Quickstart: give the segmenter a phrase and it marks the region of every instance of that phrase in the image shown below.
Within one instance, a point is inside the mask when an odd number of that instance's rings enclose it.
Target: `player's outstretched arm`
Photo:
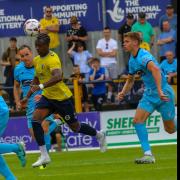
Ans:
[[[21,109],[20,96],[21,92],[20,83],[18,81],[14,80],[14,85],[13,92],[16,106],[16,110],[19,111]]]
[[[122,91],[118,93],[118,97],[121,101],[123,99],[126,94],[130,91],[134,83],[134,75],[131,75],[129,73],[125,84],[123,87]]]
[[[156,66],[153,61],[151,61],[147,64],[147,68],[150,72],[151,71],[152,74],[156,84],[158,92],[160,99],[164,101],[168,101],[169,99],[163,92],[161,86],[161,77],[162,79],[161,74],[161,72],[159,68],[159,67]]]

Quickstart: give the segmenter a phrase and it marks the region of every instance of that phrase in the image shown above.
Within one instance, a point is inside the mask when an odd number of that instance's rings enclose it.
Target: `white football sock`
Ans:
[[[151,150],[147,150],[149,151],[145,151],[144,155],[151,155],[152,157],[152,153]]]
[[[39,146],[40,152],[41,152],[41,156],[48,157],[49,157],[47,150],[46,145],[42,145],[44,146]]]

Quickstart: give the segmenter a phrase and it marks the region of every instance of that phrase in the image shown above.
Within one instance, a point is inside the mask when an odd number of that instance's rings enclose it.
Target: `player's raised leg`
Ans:
[[[52,100],[54,101],[49,100],[52,104],[53,104],[55,108],[56,106],[56,110],[67,124],[68,124],[72,131],[79,133],[81,133],[92,136],[96,136],[96,137],[99,142],[101,152],[105,152],[107,148],[106,143],[106,135],[104,131],[98,131],[94,128],[85,123],[80,123],[74,115],[74,107],[72,101],[72,99],[71,98],[64,101],[60,101]],[[43,99],[43,96],[41,100],[43,101]],[[45,101],[49,101],[47,100],[46,100],[44,100]]]

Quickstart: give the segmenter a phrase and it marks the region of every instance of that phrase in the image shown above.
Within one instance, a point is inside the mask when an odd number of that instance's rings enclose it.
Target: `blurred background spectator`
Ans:
[[[15,37],[11,37],[9,40],[9,47],[5,50],[7,51],[3,52],[2,58],[1,65],[5,67],[4,70],[5,82],[5,86],[9,87],[13,87],[14,83],[14,69],[15,65],[19,63],[20,60],[17,54],[18,49],[17,46],[17,39]],[[14,111],[15,107],[15,105],[13,93],[13,89],[9,88],[10,89],[6,89],[7,94],[8,92],[9,103],[9,107],[11,111]]]
[[[102,106],[106,99],[106,83],[104,82],[98,82],[100,83],[96,83],[92,84],[92,98],[91,96],[92,102],[96,111],[100,111],[102,110]],[[97,58],[92,58],[90,61],[90,65],[92,69],[91,68],[90,75],[90,81],[96,81],[96,82],[100,81],[105,80],[105,69],[104,67],[100,67],[100,60]]]
[[[72,16],[70,20],[70,27],[67,31],[66,36],[65,38],[68,43],[68,49],[72,47],[74,41],[76,43],[78,42],[82,42],[84,49],[85,51],[86,49],[86,42],[88,38],[88,35],[86,29],[81,25],[76,16]],[[73,64],[74,64],[74,61],[72,57],[71,59]],[[76,49],[75,50],[76,52]]]
[[[172,29],[175,29],[173,30],[177,31],[177,14],[174,13],[174,10],[173,5],[169,4],[166,6],[166,13],[160,17],[159,22],[159,27],[162,32],[163,30],[163,23],[165,20],[169,20],[168,21]]]
[[[138,15],[138,21],[132,25],[132,30],[130,31],[135,32],[140,32],[138,31],[142,32],[143,41],[149,44],[151,49],[152,45],[153,47],[154,41],[154,33],[155,35],[153,28],[149,22],[147,22],[146,18],[146,14],[144,12],[140,12]]]
[[[58,54],[59,56],[60,54],[60,49],[59,47],[60,43],[59,34],[60,24],[59,19],[53,16],[53,10],[50,6],[46,6],[44,10],[44,19],[43,17],[40,21],[40,31],[41,33],[45,33],[49,35],[50,39],[50,46],[49,44],[50,50],[51,50]]]
[[[85,80],[88,81],[89,81],[89,76],[90,68],[88,62],[88,61],[92,56],[92,55],[88,50],[84,50],[84,47],[82,42],[76,42],[78,43],[73,42],[72,46],[67,52],[69,56],[70,54],[70,57],[74,59],[74,65],[79,65],[80,71],[80,73],[83,73],[85,77]],[[76,49],[77,51],[73,50]]]
[[[166,57],[166,58],[160,65],[161,68],[164,73],[167,77],[168,82],[169,84],[173,84],[174,83],[173,80],[174,77],[177,77],[177,60],[174,56],[174,55],[173,51],[167,51],[165,55]]]
[[[124,64],[126,67],[128,64],[128,62],[130,54],[129,53],[124,51],[123,48],[123,35],[126,33],[131,31],[131,28],[134,22],[135,22],[134,17],[132,13],[128,13],[126,17],[126,21],[118,30],[119,39],[121,43],[122,47],[123,58]]]
[[[170,26],[169,22],[166,19],[164,22],[163,20],[162,28],[163,28],[161,33],[159,35],[157,42],[157,44],[160,48],[160,53],[159,51],[160,57],[160,62],[162,62],[166,57],[165,55],[167,51],[172,51],[175,56],[176,46],[176,34],[175,30],[173,30]]]
[[[100,62],[102,67],[103,67],[107,70],[108,76],[107,78],[110,79],[117,79],[118,75],[117,62],[116,56],[117,57],[118,44],[116,40],[112,38],[111,37],[111,31],[109,27],[105,27],[103,31],[103,38],[99,40],[98,41],[96,47],[97,53],[100,57]],[[110,102],[112,101],[113,89],[113,83],[108,83],[108,90],[107,101]]]

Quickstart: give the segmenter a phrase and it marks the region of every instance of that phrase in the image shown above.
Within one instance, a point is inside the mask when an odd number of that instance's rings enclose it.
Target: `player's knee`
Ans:
[[[164,126],[165,131],[170,134],[172,134],[176,132],[176,129],[175,128],[165,127]]]
[[[134,118],[133,123],[136,124],[142,123],[142,120],[137,118]]]
[[[40,114],[35,112],[34,114],[33,112],[33,120],[37,121],[41,121],[42,119]]]
[[[69,126],[73,132],[79,132],[80,126],[81,125],[77,122],[75,123],[74,123],[70,125]]]

